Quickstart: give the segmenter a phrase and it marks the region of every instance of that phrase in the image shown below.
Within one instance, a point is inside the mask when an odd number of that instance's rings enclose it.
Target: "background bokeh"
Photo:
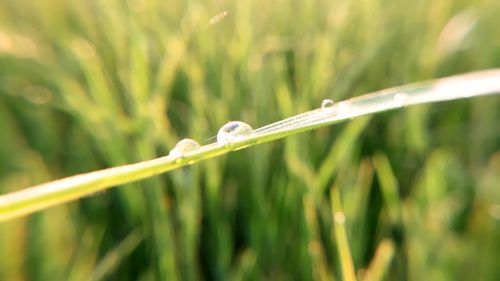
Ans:
[[[0,225],[0,280],[325,280],[357,278],[371,280],[500,280],[500,97],[492,96],[402,109],[352,121],[237,152],[133,184],[120,187]],[[1,0],[0,5],[0,194],[71,175],[162,156],[180,139],[188,137],[210,143],[220,126],[230,120],[242,120],[256,127],[317,107],[324,98],[340,100],[396,85],[500,66],[500,0],[417,1],[395,0],[229,1],[89,0]],[[215,23],[211,18],[223,12],[227,15]]]

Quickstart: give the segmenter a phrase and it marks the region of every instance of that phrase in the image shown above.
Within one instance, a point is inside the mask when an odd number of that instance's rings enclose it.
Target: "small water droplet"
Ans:
[[[332,108],[334,105],[334,101],[330,99],[324,99],[321,104],[321,108],[323,109]]]
[[[187,153],[188,153],[195,150],[200,147],[199,143],[192,139],[183,139],[177,143],[173,149],[169,152],[169,156],[174,158],[178,158],[181,157]]]
[[[254,132],[251,126],[243,122],[239,121],[231,121],[222,126],[219,130],[217,136],[217,143],[228,143],[239,140],[243,139],[252,135]]]

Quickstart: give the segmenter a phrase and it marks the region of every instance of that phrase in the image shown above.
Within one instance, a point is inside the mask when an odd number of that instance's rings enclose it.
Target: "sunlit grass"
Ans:
[[[500,70],[486,71],[462,75],[383,91],[376,93],[337,103],[323,102],[320,108],[275,122],[253,131],[246,123],[229,123],[231,131],[220,130],[215,143],[199,147],[196,141],[188,140],[194,144],[179,146],[175,152],[161,158],[76,176],[33,187],[17,192],[0,196],[0,221],[13,218],[90,195],[108,188],[136,181],[189,165],[230,152],[286,137],[298,133],[314,129],[344,120],[412,105],[457,99],[475,97],[500,93]],[[399,208],[393,204],[398,201],[397,187],[394,178],[387,174],[380,177],[387,182],[381,184],[393,220],[400,221]],[[235,126],[246,126],[243,131]]]
[[[499,142],[498,126],[500,103],[497,95],[426,105],[415,105],[325,127],[314,114],[301,121],[312,131],[269,143],[242,150],[102,192],[0,224],[0,280],[77,280],[100,279],[133,280],[277,280],[344,279],[348,247],[355,278],[366,280],[497,280],[500,273],[497,264],[500,251],[498,222]],[[306,1],[295,3],[279,1],[90,1],[36,0],[29,2],[5,0],[0,5],[0,195],[66,177],[166,156],[179,140],[188,137],[207,145],[226,121],[241,120],[257,128],[318,107],[326,97],[338,102],[386,88],[500,66],[497,35],[499,1]],[[332,199],[337,191],[344,218],[343,230],[337,227]],[[211,148],[214,156],[240,147],[229,148]],[[461,87],[462,94],[474,92]]]

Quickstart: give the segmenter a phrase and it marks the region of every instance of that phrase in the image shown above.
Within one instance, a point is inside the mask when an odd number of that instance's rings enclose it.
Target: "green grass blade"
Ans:
[[[143,239],[142,235],[136,230],[135,230],[124,238],[112,251],[108,252],[96,266],[95,270],[92,272],[92,276],[88,277],[88,281],[93,281],[104,280],[115,270],[119,263],[135,249]]]
[[[349,281],[356,281],[356,272],[353,261],[348,239],[345,223],[346,218],[343,211],[341,203],[340,194],[338,188],[334,187],[331,191],[330,198],[331,196],[332,213],[332,217],[334,224],[332,232],[332,240],[336,241],[338,249],[338,253],[341,269],[342,276],[342,280]]]
[[[377,249],[374,257],[367,270],[367,277],[362,280],[380,281],[384,280],[389,268],[393,258],[396,250],[394,243],[390,240],[386,239],[386,240],[381,241]]]
[[[53,206],[74,200],[111,187],[143,179],[233,151],[283,138],[357,117],[412,105],[495,94],[500,92],[500,69],[494,69],[449,77],[390,89],[346,100],[324,109],[317,109],[270,124],[256,130],[253,135],[228,144],[222,144],[216,143],[203,146],[179,158],[175,158],[167,156],[134,164],[111,168],[66,178],[32,187],[0,196],[0,221],[11,219]]]

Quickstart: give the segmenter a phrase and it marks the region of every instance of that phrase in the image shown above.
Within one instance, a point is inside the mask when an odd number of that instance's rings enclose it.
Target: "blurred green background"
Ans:
[[[75,202],[0,224],[0,280],[354,280],[500,280],[500,97],[492,96],[409,108],[363,118],[237,152],[187,168],[94,195]],[[231,1],[87,0],[1,0],[0,5],[0,194],[71,175],[162,156],[180,139],[188,137],[207,143],[228,120],[242,120],[256,127],[317,107],[325,97],[339,100],[406,83],[500,66],[500,0],[418,1],[394,0]],[[225,11],[227,15],[218,21],[210,19]]]

